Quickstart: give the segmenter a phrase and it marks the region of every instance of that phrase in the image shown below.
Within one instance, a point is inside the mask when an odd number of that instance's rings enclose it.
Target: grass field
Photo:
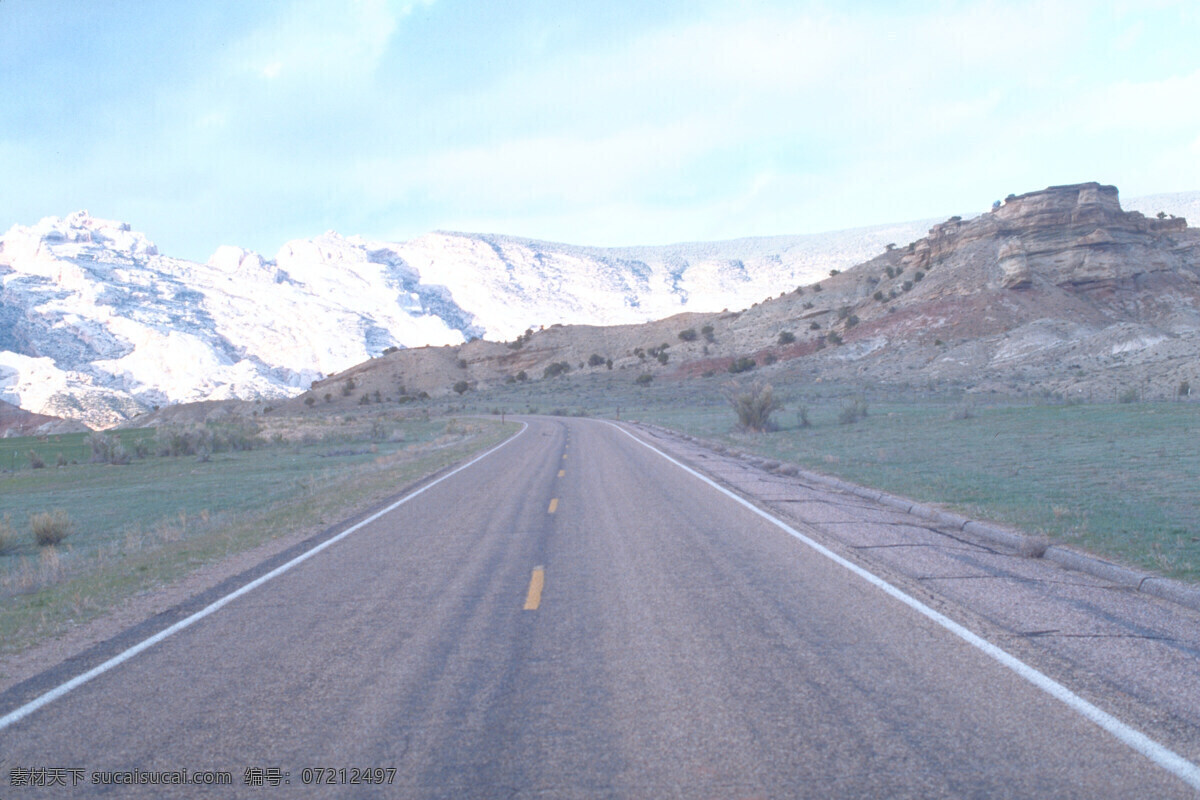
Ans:
[[[328,436],[303,442],[265,444],[254,450],[213,453],[206,461],[193,456],[149,457],[121,466],[84,462],[63,467],[27,468],[0,474],[0,520],[8,519],[10,545],[0,556],[0,652],[17,651],[73,622],[85,621],[135,593],[171,581],[204,564],[303,528],[318,530],[400,490],[404,486],[502,440],[518,427],[490,421],[419,418],[389,423],[386,437],[348,438],[334,423]],[[38,547],[29,529],[32,514],[62,508],[74,523],[72,533],[59,546]],[[38,440],[0,440],[6,451],[25,452]],[[49,444],[65,453],[85,445],[65,435]],[[146,432],[123,432],[131,441]]]
[[[92,454],[90,445],[86,441],[89,434],[76,433],[39,437],[20,437],[0,439],[0,473],[31,470],[30,453],[36,454],[47,467],[55,467],[60,456],[69,463],[88,464]],[[150,442],[156,437],[153,429],[131,429],[113,432],[127,449],[132,451],[138,441]]]
[[[646,387],[634,387],[631,375],[617,374],[543,382],[534,387],[511,387],[477,398],[477,409],[498,408],[516,412],[524,408],[611,417],[646,421],[867,485],[1037,533],[1158,574],[1193,581],[1200,580],[1200,406],[1189,402],[1076,405],[1000,397],[965,399],[959,391],[916,387],[899,390],[819,384],[776,386],[785,407],[773,416],[780,430],[762,434],[737,433],[735,415],[719,393],[729,376],[685,384],[658,380]],[[850,424],[839,423],[843,409],[857,396],[867,401],[867,417]],[[799,408],[805,407],[810,427],[799,427]]]

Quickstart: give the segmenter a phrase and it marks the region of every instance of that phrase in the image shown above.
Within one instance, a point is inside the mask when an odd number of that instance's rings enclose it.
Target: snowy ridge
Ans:
[[[64,218],[48,217],[31,226],[16,225],[0,238],[0,398],[29,411],[76,419],[98,428],[111,425],[156,405],[208,399],[262,399],[297,395],[315,380],[364,361],[390,347],[457,344],[475,336],[508,341],[529,327],[565,323],[605,325],[645,322],[685,311],[738,309],[857,264],[881,252],[888,243],[902,245],[925,234],[932,220],[820,234],[632,248],[590,248],[493,235],[436,232],[402,243],[378,242],[331,232],[285,244],[272,260],[238,247],[222,246],[203,264],[162,255],[151,240],[125,223],[93,218],[83,210]],[[1169,196],[1156,196],[1152,204],[1174,214]]]

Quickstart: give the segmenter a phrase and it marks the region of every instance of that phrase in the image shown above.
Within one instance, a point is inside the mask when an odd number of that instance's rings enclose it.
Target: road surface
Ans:
[[[802,797],[1195,797],[1196,788],[978,649],[609,424],[598,421],[530,419],[524,431],[489,455],[202,618],[0,729],[0,799],[45,797],[789,798]],[[102,785],[94,778],[139,779],[180,771],[228,773],[232,786]],[[64,778],[67,788],[12,787],[13,780],[47,778]],[[0,717],[31,698],[15,690],[0,698]],[[38,693],[72,676],[69,664],[36,685]]]

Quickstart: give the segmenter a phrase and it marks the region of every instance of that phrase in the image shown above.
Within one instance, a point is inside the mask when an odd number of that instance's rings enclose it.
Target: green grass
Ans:
[[[170,582],[207,563],[298,530],[318,530],[397,492],[400,488],[498,442],[518,429],[515,424],[416,419],[401,424],[405,441],[345,441],[335,433],[329,441],[295,445],[279,444],[250,451],[214,454],[207,463],[194,457],[151,457],[123,466],[83,464],[0,475],[0,505],[18,534],[16,546],[0,556],[0,652],[17,651],[76,622],[88,620],[137,592]],[[60,547],[37,547],[29,528],[30,516],[53,508],[63,508],[74,522],[74,531]],[[4,440],[8,446],[28,449],[28,441]]]
[[[715,408],[688,410],[645,410],[641,418],[680,430],[721,440],[735,447],[927,502],[943,504],[974,517],[1003,522],[1169,576],[1191,580],[1200,580],[1200,407],[1190,404],[986,407],[974,409],[972,418],[952,420],[953,405],[871,403],[867,418],[850,426],[837,423],[841,403],[818,401],[809,405],[810,429],[795,428],[794,414],[780,414],[785,427],[777,432],[750,436],[730,432],[731,412]]]
[[[1200,582],[1200,403],[1153,403],[1078,405],[996,397],[974,400],[967,418],[962,418],[963,395],[953,389],[856,387],[774,382],[784,409],[773,416],[781,430],[762,434],[736,433],[736,418],[718,391],[729,375],[688,383],[657,381],[649,387],[633,387],[631,374],[584,376],[548,384],[511,389],[478,398],[479,409],[536,407],[545,414],[554,408],[612,418],[619,405],[621,418],[651,422],[778,460],[789,461],[862,484],[957,510],[973,517],[1006,523],[1152,572]],[[869,408],[866,418],[851,424],[838,424],[844,408],[862,392]],[[806,405],[811,427],[798,426],[798,408]]]
[[[0,481],[8,473],[31,470],[28,455],[31,450],[38,454],[46,464],[46,469],[54,469],[58,455],[62,454],[69,464],[73,460],[78,465],[88,464],[92,454],[86,432],[38,437],[19,437],[0,439]],[[110,432],[119,437],[122,444],[131,452],[138,441],[153,442],[156,432],[152,429],[143,428]]]

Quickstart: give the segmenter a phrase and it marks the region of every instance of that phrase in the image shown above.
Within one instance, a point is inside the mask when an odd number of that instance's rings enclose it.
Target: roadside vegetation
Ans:
[[[0,652],[15,652],[75,622],[87,621],[134,594],[171,582],[201,566],[296,531],[315,533],[402,490],[405,486],[504,439],[518,428],[516,424],[420,415],[337,415],[312,423],[305,429],[262,431],[250,426],[192,426],[42,438],[0,439],[0,464],[18,466],[0,473]],[[11,456],[32,450],[63,455],[63,466],[36,468]]]
[[[715,442],[724,447],[792,464],[1006,524],[1170,577],[1200,582],[1200,404],[1181,396],[1174,402],[1069,403],[1051,396],[1012,397],[968,394],[956,386],[888,387],[804,382],[773,374],[769,424],[757,425],[721,392],[730,375],[637,385],[626,379],[582,375],[555,385],[552,395],[539,386],[489,392],[478,410],[545,413],[552,407],[590,416],[651,422]]]

